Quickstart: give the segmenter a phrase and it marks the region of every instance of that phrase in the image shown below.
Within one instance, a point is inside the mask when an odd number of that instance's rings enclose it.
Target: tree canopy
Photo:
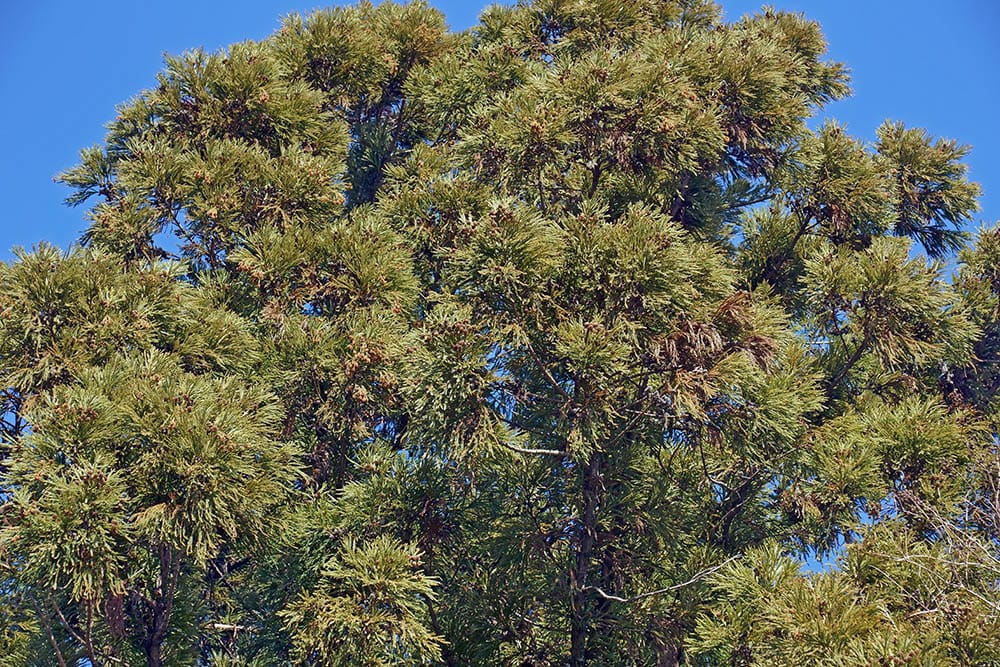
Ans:
[[[771,9],[728,23],[710,0],[527,0],[487,9],[473,30],[449,33],[442,15],[422,2],[354,5],[291,16],[266,40],[168,58],[154,85],[120,107],[105,139],[61,177],[90,219],[80,243],[66,251],[43,244],[0,267],[0,665],[180,666],[361,665],[673,666],[686,665],[1000,665],[1000,228],[969,234],[980,188],[967,179],[967,146],[888,120],[869,144],[823,116],[824,105],[850,94],[846,68],[827,59],[821,27],[803,16]]]

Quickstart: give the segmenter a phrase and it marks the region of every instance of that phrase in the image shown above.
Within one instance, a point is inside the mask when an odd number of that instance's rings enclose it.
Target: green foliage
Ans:
[[[350,538],[323,569],[319,590],[304,593],[282,613],[293,636],[293,658],[310,664],[325,665],[360,665],[421,664],[438,654],[441,640],[425,627],[422,599],[433,600],[434,579],[419,574],[420,552],[394,542],[386,536],[381,536],[368,545],[359,548]]]
[[[980,189],[967,180],[967,147],[888,121],[867,146],[834,121],[812,122],[826,104],[849,93],[845,66],[827,61],[821,28],[803,16],[769,9],[729,24],[709,0],[529,1],[486,9],[473,31],[449,34],[443,16],[422,2],[356,5],[291,16],[266,40],[169,57],[154,86],[120,108],[106,138],[63,175],[73,205],[90,205],[82,246],[65,252],[43,243],[0,269],[0,665],[609,665],[987,665],[1000,663],[1000,465],[997,452],[1000,336],[1000,231],[966,234]]]
[[[970,147],[958,145],[955,141],[932,140],[924,130],[907,128],[901,123],[887,123],[878,128],[877,150],[880,158],[889,164],[890,176],[896,190],[894,197],[894,233],[917,239],[931,256],[938,257],[961,248],[966,237],[961,228],[962,221],[968,219],[978,208],[977,199],[981,188],[965,179],[967,168],[960,160],[969,153]]]

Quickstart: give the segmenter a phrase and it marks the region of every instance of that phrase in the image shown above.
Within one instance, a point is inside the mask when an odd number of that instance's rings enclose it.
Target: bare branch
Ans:
[[[213,623],[212,627],[217,630],[224,631],[244,631],[251,630],[249,626],[238,625],[221,623]]]
[[[536,455],[544,455],[562,457],[566,456],[567,452],[558,450],[546,449],[540,449],[524,448],[504,442],[500,443],[508,449],[518,453]]]
[[[727,565],[731,562],[740,558],[740,555],[735,555],[716,565],[699,572],[686,581],[681,583],[629,597],[622,597],[609,594],[604,591],[599,587],[595,586],[585,586],[582,590],[592,590],[605,599],[626,603],[671,592],[686,587],[695,583],[714,573]]]

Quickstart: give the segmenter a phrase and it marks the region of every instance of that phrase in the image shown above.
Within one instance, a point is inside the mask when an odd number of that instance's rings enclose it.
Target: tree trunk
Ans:
[[[147,667],[162,667],[163,663],[162,654],[162,642],[158,643],[153,643],[146,647]]]
[[[587,664],[588,657],[587,644],[592,627],[591,608],[592,595],[588,583],[597,540],[597,514],[603,494],[602,467],[602,456],[596,452],[591,457],[583,476],[583,504],[578,546],[574,566],[570,573],[571,593],[571,652],[569,664],[573,667],[581,667]]]
[[[656,667],[679,667],[680,663],[680,651],[676,644],[671,643],[659,647],[657,651],[657,658]]]
[[[149,603],[151,608],[146,625],[146,632],[142,642],[142,647],[147,659],[147,667],[162,667],[164,663],[163,652],[163,643],[166,637],[180,570],[180,561],[169,545],[161,545],[159,549],[159,574],[153,597]]]

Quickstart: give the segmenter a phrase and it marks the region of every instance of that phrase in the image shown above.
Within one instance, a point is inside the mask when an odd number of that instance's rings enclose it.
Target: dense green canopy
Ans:
[[[965,146],[889,121],[870,145],[817,118],[826,103],[849,94],[846,69],[827,60],[820,27],[802,16],[769,9],[731,24],[709,0],[527,0],[486,10],[473,30],[450,34],[441,15],[422,2],[357,6],[288,17],[274,36],[211,55],[198,50],[168,59],[155,85],[121,107],[104,144],[83,151],[80,164],[61,177],[91,219],[80,245],[65,252],[44,244],[0,267],[0,665],[442,665],[591,666],[760,665],[1000,665],[1000,370],[1000,230],[967,234],[980,189],[966,179]]]

